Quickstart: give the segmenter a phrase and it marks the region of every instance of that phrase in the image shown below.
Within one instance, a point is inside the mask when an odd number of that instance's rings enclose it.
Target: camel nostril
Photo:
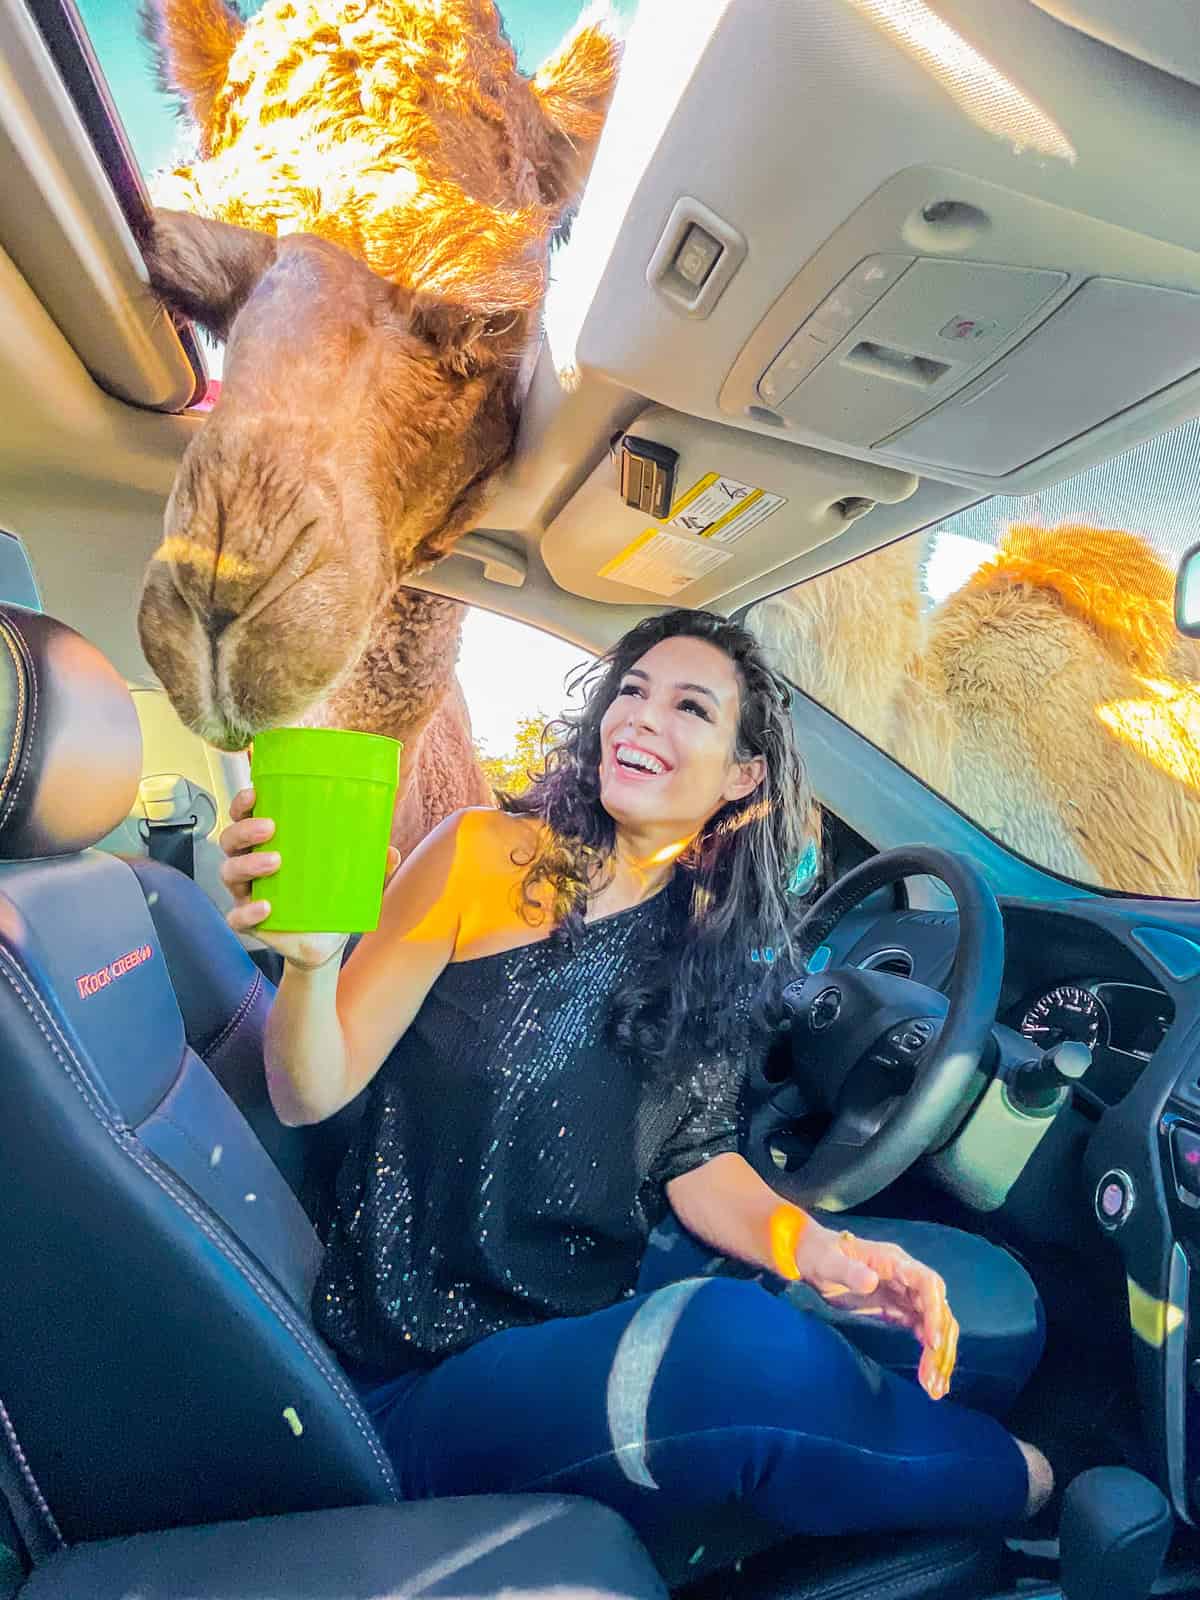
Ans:
[[[235,620],[236,612],[228,609],[217,609],[200,617],[201,627],[211,643],[215,645],[226,628]]]

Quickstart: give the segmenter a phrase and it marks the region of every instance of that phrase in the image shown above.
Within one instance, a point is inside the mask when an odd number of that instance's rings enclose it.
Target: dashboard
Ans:
[[[1005,964],[997,1020],[1028,1046],[1027,1060],[1069,1039],[1086,1044],[1094,1057],[1081,1086],[1104,1107],[1115,1106],[1128,1094],[1158,1051],[1175,1019],[1175,1003],[1142,953],[1135,936],[1139,903],[1096,898],[1058,906],[1012,901],[1001,902],[1005,933]],[[944,992],[952,973],[958,933],[957,916],[951,911],[870,909],[865,907],[847,917],[833,935],[833,962],[885,968]]]
[[[1010,1021],[1021,1034],[1044,1050],[1070,1038],[1084,1043],[1094,1050],[1108,1048],[1146,1062],[1157,1048],[1172,1021],[1173,1007],[1165,992],[1151,987],[1118,982],[1094,981],[1083,986],[1075,983],[1061,984],[1029,1000]]]
[[[1100,977],[1074,979],[1034,990],[999,1018],[1043,1052],[1068,1039],[1088,1045],[1094,1060],[1083,1082],[1105,1105],[1116,1105],[1132,1087],[1166,1035],[1174,1017],[1174,1006],[1167,994],[1159,987]]]
[[[1004,1241],[1030,1262],[1047,1261],[1061,1326],[1095,1325],[1111,1343],[1131,1336],[1136,1392],[1149,1456],[1178,1516],[1200,1527],[1200,903],[1085,895],[1047,902],[1002,897],[1004,959],[991,1066],[965,1113],[900,1183],[916,1182],[923,1210]],[[945,994],[953,977],[959,930],[955,911],[898,906],[882,894],[843,917],[827,936],[826,967],[864,967],[910,978]],[[1070,1075],[1051,1101],[1024,1101],[1013,1091],[1027,1065],[1069,1039],[1087,1045],[1092,1058],[1081,1079]],[[821,1130],[793,1119],[794,1149],[772,1133],[775,1167],[800,1166]],[[790,1112],[786,1082],[770,1109],[779,1129]]]

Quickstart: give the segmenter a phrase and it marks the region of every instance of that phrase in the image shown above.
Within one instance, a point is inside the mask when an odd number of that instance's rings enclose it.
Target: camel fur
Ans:
[[[866,735],[1017,852],[1072,878],[1134,893],[1194,898],[1200,895],[1200,647],[1179,635],[1173,623],[1173,573],[1144,540],[1123,529],[1010,526],[995,556],[926,617],[921,616],[920,575],[928,540],[913,536],[756,606],[752,624],[796,684]]]
[[[247,23],[222,0],[147,0],[146,16],[164,80],[194,124],[199,156],[157,182],[158,207],[144,245],[152,286],[171,308],[228,341],[221,395],[182,460],[141,596],[138,625],[144,651],[184,721],[219,748],[241,749],[264,727],[301,722],[383,731],[406,742],[394,837],[403,850],[417,828],[490,795],[471,748],[468,716],[454,677],[463,608],[403,587],[479,520],[489,487],[510,456],[547,281],[549,252],[584,184],[614,84],[620,51],[602,18],[585,19],[533,79],[521,74],[492,0],[271,0]]]

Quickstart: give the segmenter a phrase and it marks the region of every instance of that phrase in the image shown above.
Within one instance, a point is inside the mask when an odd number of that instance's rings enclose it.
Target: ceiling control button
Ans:
[[[842,280],[842,287],[853,289],[867,296],[872,303],[897,281],[912,263],[915,257],[897,254],[887,254],[867,258]]]
[[[684,281],[696,288],[702,287],[720,256],[723,248],[722,243],[697,224],[691,224],[679,248],[674,263],[675,269]]]
[[[840,285],[813,312],[809,326],[835,335],[839,340],[864,317],[874,304],[874,298],[851,285]]]
[[[1107,1231],[1114,1231],[1126,1221],[1133,1207],[1135,1197],[1133,1184],[1128,1174],[1118,1168],[1106,1173],[1098,1183],[1095,1195],[1095,1210],[1098,1221]]]
[[[828,334],[814,337],[808,328],[802,328],[783,349],[759,382],[759,394],[770,404],[784,400],[829,352],[833,342]]]

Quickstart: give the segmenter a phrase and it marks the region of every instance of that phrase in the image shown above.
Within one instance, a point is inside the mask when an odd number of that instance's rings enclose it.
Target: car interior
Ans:
[[[136,602],[180,458],[218,396],[199,337],[154,298],[136,240],[151,198],[75,0],[0,0],[0,624],[5,773],[0,788],[0,1246],[9,1287],[0,1324],[0,1596],[250,1600],[579,1590],[616,1596],[963,1597],[1200,1595],[1200,876],[1171,896],[1105,872],[1075,872],[923,776],[796,671],[792,715],[821,813],[821,844],[797,880],[812,903],[774,1042],[753,1076],[747,1156],[781,1194],[805,1205],[946,1222],[1001,1245],[1033,1276],[1045,1313],[1046,1351],[1007,1424],[1050,1456],[1059,1487],[1037,1521],[1013,1530],[785,1540],[723,1508],[646,1549],[617,1514],[586,1501],[534,1495],[406,1502],[372,1427],[308,1313],[334,1178],[357,1106],[314,1128],[283,1128],[265,1093],[261,1043],[277,970],[263,946],[229,931],[217,840],[248,767],[185,728],[141,655]],[[886,553],[927,541],[921,604],[932,608],[1016,521],[1133,524],[1128,487],[1153,501],[1158,553],[1178,578],[1180,629],[1200,623],[1194,513],[1200,470],[1200,29],[1170,0],[641,0],[592,176],[554,275],[513,458],[476,529],[412,584],[601,652],[642,617],[678,604],[755,622],[766,602],[844,582],[851,618]],[[1182,829],[1200,806],[1200,766],[1181,765],[1176,787]],[[978,1285],[990,1336],[1014,1338],[1005,1304]],[[939,589],[931,574],[966,551],[971,562]]]

